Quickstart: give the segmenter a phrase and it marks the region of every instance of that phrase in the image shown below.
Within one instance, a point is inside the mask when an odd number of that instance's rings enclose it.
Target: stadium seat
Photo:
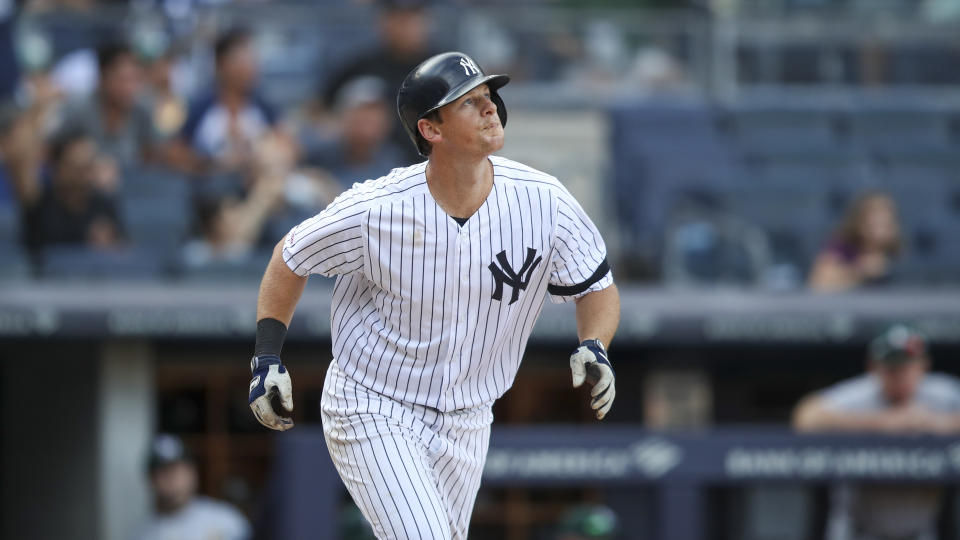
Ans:
[[[894,185],[887,189],[897,202],[905,243],[902,261],[902,279],[919,283],[940,284],[956,280],[960,273],[960,238],[955,232],[960,229],[960,184],[937,185],[932,183],[926,186],[916,183],[912,185]]]
[[[19,211],[15,205],[11,202],[0,203],[0,245],[15,244],[19,244],[21,240],[20,235],[20,220]]]
[[[139,247],[149,247],[162,255],[168,255],[175,251],[180,242],[184,239],[191,224],[191,219],[188,212],[187,200],[177,197],[155,196],[129,196],[122,199],[121,203],[124,226],[132,244]]]
[[[960,159],[955,163],[924,159],[891,159],[886,160],[878,175],[882,180],[884,185],[908,187],[914,185],[922,187],[945,188],[960,185]]]
[[[187,201],[189,196],[190,184],[184,176],[168,170],[156,168],[138,168],[125,171],[123,175],[123,181],[121,196],[125,198],[152,197]]]
[[[910,85],[940,85],[944,86],[960,84],[960,73],[957,73],[956,66],[960,60],[960,56],[955,48],[928,44],[914,44],[910,42],[894,46],[890,52],[890,77],[894,83]]]
[[[119,251],[96,251],[83,247],[52,247],[42,250],[41,277],[51,280],[78,281],[90,280],[95,281],[146,281],[158,279],[164,274],[163,261],[154,250],[131,248]]]
[[[761,284],[770,263],[768,240],[762,230],[722,211],[700,210],[689,210],[675,217],[668,227],[665,241],[662,273],[664,284],[669,286],[714,285],[757,286]]]
[[[692,101],[655,100],[647,102],[618,105],[611,110],[612,117],[618,126],[631,132],[657,134],[665,137],[686,136],[705,138],[717,138],[720,119],[716,110],[704,102]]]
[[[927,155],[939,152],[948,152],[952,149],[949,135],[947,119],[942,111],[900,108],[893,105],[867,106],[857,109],[851,116],[851,135],[854,140],[868,150],[883,156],[912,155]]]
[[[763,186],[743,187],[727,190],[724,194],[724,205],[729,211],[750,223],[763,229],[768,234],[782,240],[784,246],[792,244],[788,252],[794,253],[789,258],[798,257],[800,259],[787,261],[804,268],[816,251],[832,224],[828,195],[826,191],[798,184],[793,186]]]
[[[732,134],[736,145],[745,152],[771,156],[807,155],[811,153],[833,151],[843,142],[838,135],[839,113],[822,108],[761,105],[759,106],[740,106],[731,110]]]
[[[184,282],[199,283],[248,282],[257,282],[261,279],[272,254],[272,250],[265,249],[256,251],[239,260],[225,260],[212,262],[199,266],[181,268],[180,277]]]
[[[31,275],[31,267],[29,257],[18,245],[6,243],[0,243],[0,281],[16,281],[29,279]]]
[[[857,183],[864,175],[864,171],[858,169],[853,162],[847,159],[833,159],[825,158],[821,160],[815,159],[794,160],[790,159],[770,159],[758,164],[755,175],[755,181],[764,185],[790,187],[801,185],[808,185],[826,188]]]
[[[662,238],[664,226],[674,204],[688,191],[710,192],[736,172],[736,164],[722,134],[721,121],[716,112],[702,102],[665,101],[623,105],[611,109],[612,187],[618,216],[625,227],[622,236],[626,252],[650,251]]]
[[[900,203],[905,230],[917,258],[929,267],[911,266],[908,271],[921,270],[924,276],[943,276],[958,269],[952,259],[952,237],[943,231],[957,230],[960,204],[960,153],[953,149],[957,139],[949,110],[888,97],[861,99],[852,111],[844,102],[821,103],[787,98],[781,95],[735,105],[721,111],[705,104],[635,105],[611,110],[612,188],[624,229],[622,250],[629,253],[644,248],[658,260],[661,243],[650,238],[664,238],[667,221],[691,194],[719,202],[719,206],[765,231],[770,240],[773,263],[790,265],[801,276],[856,194],[872,189],[889,190]]]

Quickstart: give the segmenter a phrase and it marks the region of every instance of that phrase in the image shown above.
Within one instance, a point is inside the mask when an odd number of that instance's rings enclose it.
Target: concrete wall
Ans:
[[[101,352],[98,385],[98,414],[100,421],[98,462],[101,539],[114,540],[126,539],[146,517],[151,503],[148,482],[144,472],[145,457],[154,429],[155,386],[152,353],[149,345],[143,342],[107,342]]]

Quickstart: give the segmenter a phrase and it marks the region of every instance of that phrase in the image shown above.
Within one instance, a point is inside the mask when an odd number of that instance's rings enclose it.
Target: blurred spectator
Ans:
[[[145,100],[150,111],[154,130],[158,133],[161,138],[168,139],[181,131],[187,116],[187,105],[184,99],[175,89],[173,72],[177,56],[176,51],[171,47],[161,53],[154,56],[147,56],[143,58],[145,68],[147,75],[147,90]]]
[[[330,108],[334,107],[342,88],[348,83],[362,76],[375,76],[384,81],[388,95],[395,96],[405,76],[420,63],[430,56],[429,41],[430,20],[425,0],[380,0],[381,10],[378,26],[381,42],[373,49],[361,54],[344,65],[330,80],[323,93],[323,102]],[[393,141],[404,152],[408,163],[422,161],[399,122],[393,122]],[[393,166],[404,166],[406,162],[398,162]]]
[[[130,47],[120,43],[111,43],[98,48],[97,55],[99,77],[97,90],[88,98],[74,105],[67,115],[65,122],[68,128],[81,128],[92,135],[103,153],[110,157],[119,168],[126,169],[137,166],[154,158],[159,144],[159,136],[154,127],[149,112],[142,102],[144,86],[142,69]]]
[[[253,164],[254,170],[253,179],[246,193],[242,193],[236,184],[231,182],[221,182],[214,178],[205,181],[197,197],[195,214],[200,236],[185,246],[182,260],[187,268],[195,268],[218,262],[242,262],[250,253],[262,235],[264,226],[270,217],[275,214],[282,200],[286,180],[293,163],[293,155],[288,146],[274,136],[267,139],[258,144]]]
[[[260,139],[270,134],[278,134],[275,111],[255,93],[258,71],[250,33],[242,29],[233,29],[220,36],[215,45],[216,87],[211,94],[200,99],[192,105],[179,137],[171,147],[171,158],[176,167],[186,172],[197,174],[243,171],[249,166],[253,150]]]
[[[848,210],[839,228],[827,246],[816,258],[809,280],[810,286],[816,291],[839,291],[858,287],[884,284],[891,280],[891,264],[901,251],[901,236],[895,201],[888,195],[880,192],[871,192],[858,198]]]
[[[383,80],[372,76],[363,76],[348,82],[340,89],[335,102],[335,110],[338,116],[340,129],[339,138],[331,144],[308,151],[307,162],[326,170],[332,175],[341,191],[350,187],[353,183],[378,178],[403,161],[403,153],[390,139],[394,116]]]
[[[683,65],[680,60],[663,48],[652,46],[642,47],[637,51],[629,71],[626,75],[626,80],[635,90],[644,90],[653,93],[673,93],[690,88],[689,78]]]
[[[558,527],[556,540],[612,540],[618,533],[618,519],[615,513],[605,505],[583,505],[572,508],[564,514]]]
[[[160,434],[154,440],[149,451],[148,468],[156,512],[140,529],[134,538],[138,540],[163,540],[167,539],[188,540],[244,540],[252,537],[251,527],[243,515],[236,509],[225,503],[197,495],[197,470],[192,458],[179,438],[168,434]]]
[[[26,0],[23,4],[26,11],[33,13],[40,13],[62,11],[67,11],[80,12],[89,11],[97,5],[97,0]]]
[[[95,141],[84,131],[67,131],[58,135],[51,143],[49,151],[49,182],[42,178],[40,162],[41,155],[40,144],[31,136],[20,136],[26,132],[22,124],[13,130],[7,153],[14,181],[15,192],[21,205],[23,238],[25,245],[35,254],[43,247],[53,245],[86,245],[93,248],[106,249],[118,247],[124,238],[115,200],[107,193],[116,183],[116,170],[99,154]]]
[[[910,434],[929,433],[943,435],[960,435],[960,380],[944,374],[929,374],[930,362],[924,337],[907,325],[895,325],[873,340],[869,347],[867,373],[806,397],[796,408],[793,421],[795,428],[801,431],[868,432],[892,434]],[[892,486],[871,484],[857,489],[842,486],[833,495],[833,507],[828,527],[827,540],[866,540],[896,538],[935,540],[937,515],[942,491],[936,486]]]
[[[920,11],[924,18],[932,22],[939,23],[945,23],[954,22],[960,18],[960,3],[955,0],[923,0]]]

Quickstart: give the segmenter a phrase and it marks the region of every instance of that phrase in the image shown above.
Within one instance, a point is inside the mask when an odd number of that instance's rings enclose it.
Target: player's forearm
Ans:
[[[18,120],[10,135],[10,140],[4,149],[14,192],[21,204],[25,206],[32,206],[39,198],[42,190],[40,182],[41,164],[42,158],[39,151],[43,146],[39,128],[28,119],[23,118]]]
[[[282,240],[275,248],[270,262],[265,272],[259,291],[257,310],[257,320],[268,318],[277,319],[285,325],[289,326],[297,304],[301,296],[307,281],[307,277],[301,277],[290,270],[284,261],[282,253],[283,245]]]
[[[932,426],[931,432],[941,435],[953,435],[960,434],[960,413],[932,413]]]
[[[608,347],[613,338],[619,323],[620,313],[620,299],[616,284],[602,290],[589,293],[576,300],[576,314],[578,337],[581,342],[588,339],[598,339]]]
[[[277,201],[277,192],[270,188],[265,187],[264,183],[276,181],[272,179],[258,179],[247,199],[238,207],[232,210],[231,231],[232,243],[249,246],[255,242]]]
[[[824,432],[828,431],[843,432],[881,432],[888,431],[887,412],[851,412],[837,411],[824,404],[820,398],[813,397],[805,400],[797,407],[793,420],[793,426],[797,431],[806,432]]]

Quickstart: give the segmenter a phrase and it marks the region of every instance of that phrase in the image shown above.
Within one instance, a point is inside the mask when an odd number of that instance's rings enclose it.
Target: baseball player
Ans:
[[[619,298],[607,260],[604,242],[583,209],[557,179],[522,164],[491,155],[502,147],[507,114],[498,90],[510,80],[506,75],[488,75],[466,54],[451,52],[433,56],[410,72],[400,87],[397,100],[400,120],[426,161],[351,187],[318,215],[293,228],[276,247],[260,287],[256,344],[249,401],[257,420],[269,428],[286,431],[294,423],[270,404],[275,393],[287,411],[292,411],[291,380],[279,357],[286,330],[310,273],[337,277],[330,304],[333,353],[321,401],[322,421],[330,456],[355,502],[380,538],[465,539],[487,452],[493,404],[513,383],[527,340],[547,296],[557,302],[574,300],[580,344],[570,358],[574,387],[590,381],[593,407],[599,420],[609,412],[615,396],[614,374],[603,345],[611,341],[619,320]]]
[[[802,431],[870,432],[893,434],[910,434],[929,433],[951,436],[960,434],[960,380],[947,374],[930,372],[930,360],[925,337],[910,326],[896,324],[871,341],[868,356],[868,373],[837,383],[831,387],[807,396],[797,407],[794,414],[794,426]],[[831,511],[825,536],[829,540],[937,540],[937,516],[942,503],[942,489],[935,485],[890,485],[877,482],[867,485],[854,486],[848,485],[838,486],[831,495]]]
[[[155,512],[131,538],[138,540],[247,540],[253,537],[251,526],[241,512],[229,504],[197,494],[198,473],[194,459],[179,437],[169,434],[158,434],[150,446],[147,464],[151,489],[154,497]]]

